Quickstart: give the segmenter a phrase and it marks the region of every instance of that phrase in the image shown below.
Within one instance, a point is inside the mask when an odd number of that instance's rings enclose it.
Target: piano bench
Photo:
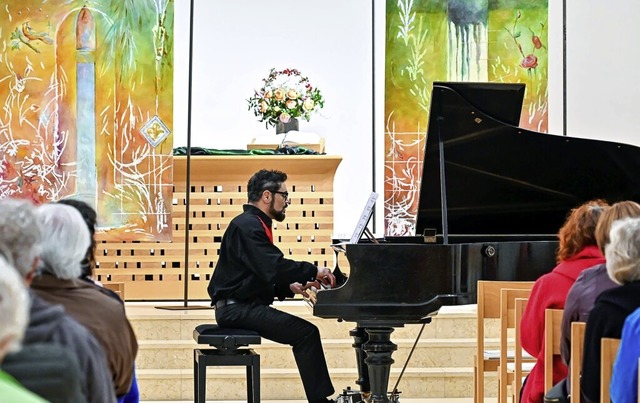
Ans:
[[[261,336],[256,332],[248,330],[223,328],[213,324],[198,325],[193,332],[194,340],[199,344],[207,344],[215,348],[194,348],[194,402],[205,403],[206,399],[206,367],[211,366],[245,366],[247,381],[247,403],[260,403],[260,357],[252,348],[242,348],[254,344],[261,344]]]

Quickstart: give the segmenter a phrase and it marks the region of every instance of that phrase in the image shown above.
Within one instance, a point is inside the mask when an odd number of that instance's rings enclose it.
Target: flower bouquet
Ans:
[[[254,95],[248,99],[249,110],[253,110],[254,115],[258,117],[260,122],[265,122],[266,127],[275,126],[279,123],[288,123],[293,119],[302,118],[309,122],[312,113],[324,106],[324,100],[319,90],[311,85],[308,78],[301,75],[297,69],[286,69],[279,71],[272,68],[267,78],[263,80],[263,87],[255,91]]]

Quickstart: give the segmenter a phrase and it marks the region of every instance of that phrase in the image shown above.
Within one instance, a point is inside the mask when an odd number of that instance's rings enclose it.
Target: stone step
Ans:
[[[476,354],[475,339],[420,339],[410,359],[409,368],[472,367],[474,354]],[[191,369],[194,348],[208,348],[192,341],[178,340],[140,340],[138,356],[136,360],[138,368],[177,369]],[[296,368],[290,346],[282,345],[263,339],[263,343],[252,347],[261,357],[261,368]],[[352,346],[352,340],[346,339],[323,339],[323,345],[328,365],[333,368],[356,366],[355,352]],[[392,357],[395,361],[395,365],[404,365],[416,340],[395,338],[391,340],[398,346],[398,350],[393,353]],[[487,347],[497,349],[499,344],[497,339],[487,340]]]
[[[473,396],[473,368],[406,369],[398,388],[401,398],[445,398],[468,397]],[[181,369],[149,370],[139,369],[137,374],[142,400],[193,400],[193,370]],[[241,400],[246,397],[245,368],[218,368],[210,367],[207,372],[207,400]],[[304,399],[304,394],[298,372],[294,370],[284,369],[261,369],[261,397],[266,400]],[[355,383],[357,376],[356,370],[349,368],[331,368],[330,373],[337,394],[348,386],[357,390]],[[486,383],[488,396],[494,396],[498,385],[492,376]],[[393,388],[402,368],[392,368],[389,389]]]
[[[126,303],[127,314],[137,335],[140,348],[136,363],[142,400],[193,400],[193,349],[197,346],[193,338],[193,330],[198,324],[215,323],[213,309],[189,309],[171,310],[157,309],[150,303]],[[473,360],[476,348],[476,306],[444,307],[424,328],[399,388],[405,398],[452,397],[468,398],[473,396]],[[357,375],[355,355],[349,332],[356,324],[314,317],[308,306],[301,301],[286,301],[274,303],[277,308],[299,316],[315,324],[320,330],[329,368],[337,394],[348,385],[356,389],[355,381]],[[254,347],[261,357],[261,373],[262,397],[267,400],[305,399],[290,347],[263,339],[263,344]],[[240,367],[209,367],[208,372],[208,398],[214,400],[246,400],[245,371]],[[422,327],[414,324],[395,329],[390,338],[399,348],[393,354],[394,361],[389,388],[392,388]],[[485,328],[487,348],[498,349],[498,321],[494,320]],[[487,373],[485,382],[487,396],[495,396],[497,389],[496,375]]]
[[[133,305],[127,303],[127,314],[139,340],[191,340],[194,327],[198,325],[208,323],[215,323],[214,313],[212,309],[185,310],[169,311],[155,308],[150,305]],[[427,339],[472,338],[476,337],[476,314],[475,305],[459,307],[443,307],[430,323],[424,327],[422,338]],[[326,339],[349,338],[349,331],[355,327],[355,323],[341,322],[331,319],[324,319],[313,316],[311,310],[301,301],[286,301],[273,304],[277,308],[304,318],[319,327],[322,337]],[[416,324],[409,324],[394,330],[391,338],[400,339],[415,339],[420,331],[422,325]],[[485,332],[486,337],[498,337],[499,333],[498,320],[490,321]]]

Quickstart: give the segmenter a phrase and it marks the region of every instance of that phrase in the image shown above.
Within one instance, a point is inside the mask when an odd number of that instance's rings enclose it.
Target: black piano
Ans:
[[[351,331],[355,344],[361,393],[370,402],[389,402],[388,385],[392,353],[398,347],[389,340],[394,327],[417,323],[428,323],[443,305],[476,303],[477,280],[532,281],[555,267],[556,234],[571,209],[589,200],[600,198],[612,203],[623,200],[640,201],[640,148],[625,144],[545,134],[518,128],[525,87],[520,84],[434,82],[416,226],[416,236],[350,244],[345,247],[351,271],[345,283],[336,288],[319,292],[313,310],[315,316],[355,322],[357,327]]]

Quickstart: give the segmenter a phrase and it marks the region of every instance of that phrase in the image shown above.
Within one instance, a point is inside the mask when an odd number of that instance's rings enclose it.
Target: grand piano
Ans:
[[[478,280],[534,281],[555,266],[556,234],[571,209],[589,200],[600,198],[612,203],[623,200],[640,201],[640,148],[631,145],[539,133],[518,127],[525,88],[522,84],[435,82],[433,88],[416,227],[416,236],[350,244],[344,246],[351,271],[344,283],[334,289],[319,291],[312,311],[315,316],[355,322],[357,327],[349,333],[354,337],[359,376],[360,396],[369,403],[397,401],[397,395],[387,393],[393,351],[398,347],[390,340],[393,329],[407,324],[428,323],[443,305],[476,303]]]

